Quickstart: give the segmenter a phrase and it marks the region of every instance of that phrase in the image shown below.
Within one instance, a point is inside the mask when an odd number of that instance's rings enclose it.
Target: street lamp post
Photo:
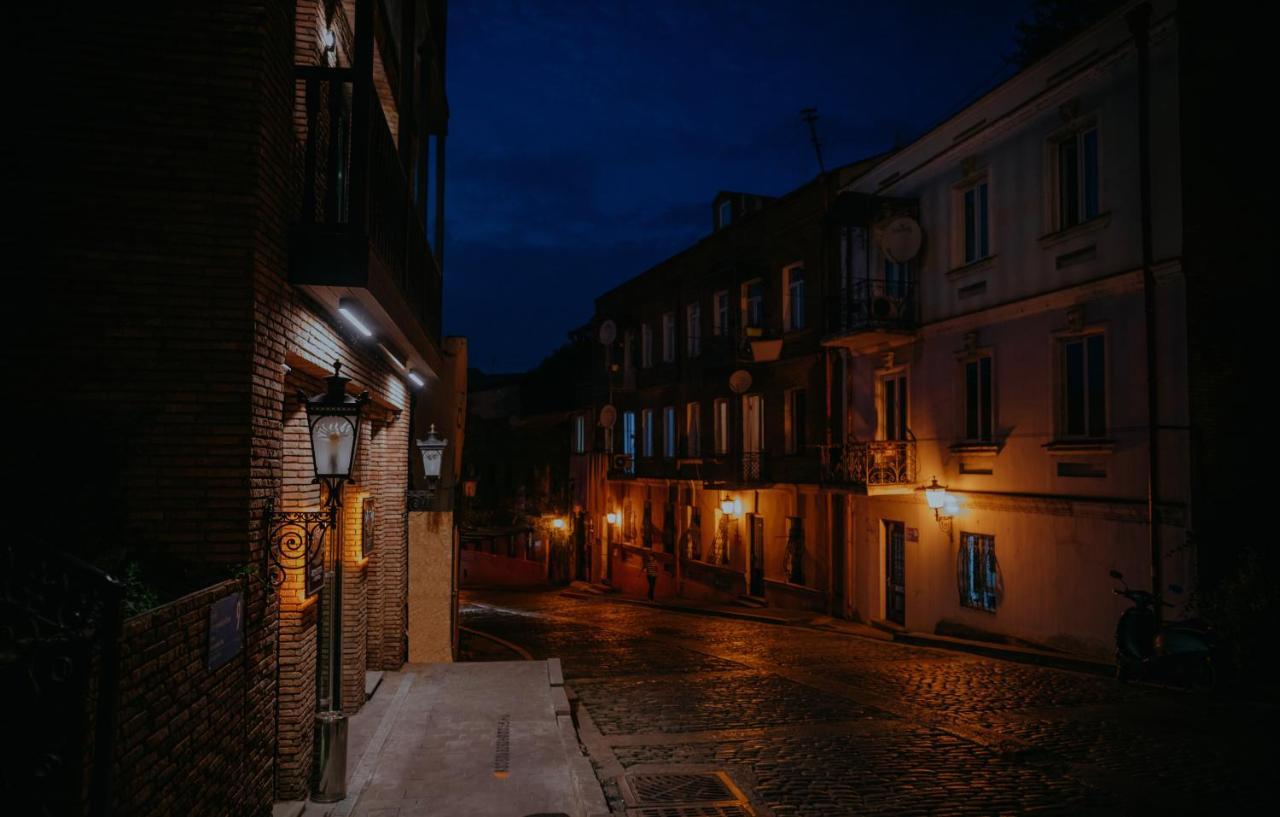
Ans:
[[[299,398],[305,405],[316,480],[321,484],[324,504],[330,515],[330,561],[333,576],[326,613],[328,627],[325,674],[328,695],[322,698],[322,708],[316,715],[316,777],[312,799],[321,802],[336,802],[346,797],[347,718],[342,712],[341,630],[342,626],[342,548],[341,525],[338,518],[342,503],[343,484],[350,478],[357,456],[362,410],[369,398],[367,391],[357,397],[347,394],[346,387],[350,379],[341,375],[341,362],[334,361],[334,374],[326,379],[326,391],[309,398],[299,391]]]

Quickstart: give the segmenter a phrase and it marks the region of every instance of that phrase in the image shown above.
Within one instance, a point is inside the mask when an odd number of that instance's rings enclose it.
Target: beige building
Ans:
[[[851,497],[844,523],[851,553],[833,589],[843,600],[843,614],[919,631],[986,632],[1101,655],[1110,654],[1114,625],[1125,603],[1111,595],[1113,567],[1139,586],[1157,581],[1190,585],[1186,352],[1179,133],[1178,36],[1173,2],[1155,2],[1145,29],[1125,8],[996,88],[852,182],[843,192],[862,215],[841,233],[840,307],[823,343],[840,351],[845,454],[835,466]],[[934,478],[947,488],[948,503],[935,515],[919,488]],[[1149,456],[1149,386],[1156,390],[1157,464]],[[1154,369],[1148,370],[1147,288],[1154,304]],[[1148,486],[1154,472],[1158,536],[1150,536]],[[1143,161],[1150,165],[1149,224],[1144,224]],[[1150,130],[1144,134],[1138,111],[1150,110]],[[1136,44],[1149,36],[1149,54]]]

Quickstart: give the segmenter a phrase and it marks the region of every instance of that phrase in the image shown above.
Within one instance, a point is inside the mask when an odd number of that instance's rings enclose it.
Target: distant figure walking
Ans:
[[[655,589],[658,576],[659,566],[658,561],[654,555],[648,554],[645,558],[645,570],[648,583],[648,599],[653,601],[655,594]]]

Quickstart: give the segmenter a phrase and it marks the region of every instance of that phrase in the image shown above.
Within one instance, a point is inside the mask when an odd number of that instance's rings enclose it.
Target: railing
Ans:
[[[740,479],[746,483],[759,482],[763,480],[764,468],[763,458],[761,452],[743,452],[740,456]]]
[[[369,78],[358,79],[352,69],[305,66],[294,67],[302,108],[298,113],[303,132],[301,209],[297,217],[300,225],[323,225],[326,231],[356,230],[366,236],[373,254],[394,279],[411,309],[422,323],[429,336],[438,342],[440,329],[441,277],[426,236],[423,211],[415,204],[411,180]]]
[[[893,440],[859,441],[851,438],[839,451],[839,457],[832,463],[829,481],[855,484],[867,487],[908,485],[916,482],[916,441],[909,431],[907,439]]]
[[[917,287],[913,281],[888,281],[881,279],[864,279],[853,283],[844,293],[827,298],[825,333],[829,336],[876,330],[907,331],[918,326]]]

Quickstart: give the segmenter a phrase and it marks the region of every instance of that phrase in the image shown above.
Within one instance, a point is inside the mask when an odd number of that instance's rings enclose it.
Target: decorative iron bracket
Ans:
[[[332,507],[319,511],[275,511],[275,498],[268,498],[264,516],[263,528],[265,537],[264,575],[268,576],[271,588],[278,588],[286,578],[286,562],[295,562],[301,559],[304,566],[305,596],[310,597],[320,590],[324,583],[324,546],[326,535],[336,522],[336,509]]]

